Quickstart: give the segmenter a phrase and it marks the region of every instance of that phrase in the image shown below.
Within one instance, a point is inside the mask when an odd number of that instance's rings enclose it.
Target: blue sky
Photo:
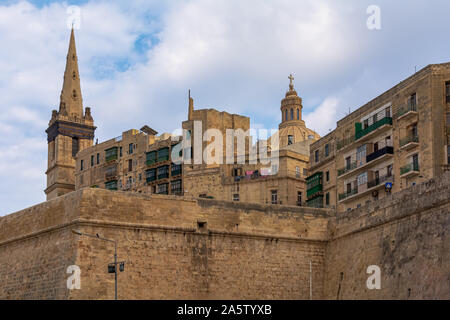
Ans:
[[[223,0],[159,1],[153,0],[13,1],[0,2],[0,119],[0,176],[4,183],[0,185],[0,216],[46,200],[44,195],[47,149],[45,132],[51,113],[58,105],[70,32],[67,28],[68,6],[79,5],[81,12],[81,24],[76,36],[84,104],[91,107],[97,129],[96,134],[101,142],[131,128],[139,128],[146,124],[160,132],[173,132],[186,118],[188,88],[194,98],[196,108],[212,108],[248,115],[254,128],[276,128],[280,120],[280,101],[288,87],[288,74],[293,73],[295,89],[303,99],[303,117],[309,127],[325,135],[349,110],[354,110],[428,64],[450,61],[450,43],[444,36],[448,31],[448,15],[450,4],[447,0],[424,1],[306,0]],[[365,24],[369,16],[365,11],[371,4],[379,6],[381,14],[381,30],[369,30]]]

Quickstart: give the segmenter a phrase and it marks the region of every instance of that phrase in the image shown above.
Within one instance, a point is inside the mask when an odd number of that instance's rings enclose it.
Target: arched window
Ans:
[[[290,118],[292,121],[294,117],[293,113],[293,109],[290,109]]]
[[[297,120],[299,120],[299,109],[297,109]]]
[[[288,119],[288,111],[286,108],[285,113],[285,119],[283,120],[287,121]]]

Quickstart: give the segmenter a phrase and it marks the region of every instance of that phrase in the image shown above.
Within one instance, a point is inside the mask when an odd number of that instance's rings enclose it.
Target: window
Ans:
[[[388,177],[392,176],[393,170],[393,165],[391,164],[392,165],[388,165],[387,168],[387,175]]]
[[[358,186],[367,183],[367,172],[360,174],[357,178],[357,182]]]
[[[316,163],[319,162],[319,150],[315,150],[315,161]]]
[[[143,174],[139,173],[139,181],[143,180],[142,179],[142,175]]]
[[[290,120],[293,120],[294,118],[294,116],[293,109],[290,109]]]
[[[303,174],[305,177],[308,176],[308,172],[306,168],[303,169]]]
[[[239,201],[239,194],[233,194],[233,201]]]
[[[285,121],[289,120],[288,119],[288,111],[286,108],[285,113]]]
[[[122,147],[120,147],[120,155],[118,156],[122,157],[123,153],[122,152]]]
[[[91,155],[91,167],[95,166],[94,165],[94,155]]]
[[[379,148],[378,143],[377,141],[375,144],[374,142],[374,152],[378,151]]]
[[[390,112],[391,108],[390,107],[386,107],[388,108],[385,108],[385,117],[391,117],[391,110]]]
[[[157,185],[157,188],[156,193],[161,194],[168,194],[168,185],[166,182],[165,184],[161,184]]]
[[[347,188],[347,192],[348,194],[351,193],[351,183],[347,183],[346,188]]]
[[[288,135],[288,145],[289,145],[293,144],[294,140],[294,136],[292,135]]]
[[[75,157],[79,150],[79,138],[75,137],[73,137],[72,140],[72,157]]]
[[[418,154],[416,154],[412,156],[412,158],[413,170],[418,171],[419,165]]]
[[[83,170],[84,166],[84,160],[81,160],[80,163],[80,170]]]
[[[376,123],[378,119],[377,118],[377,114],[373,115],[373,116],[372,120],[373,118],[372,123]]]
[[[171,182],[171,194],[181,194],[182,192],[182,181],[180,180],[176,180]]]
[[[133,145],[131,142],[129,145],[129,149],[128,153],[131,154],[133,154]]]
[[[326,193],[325,198],[325,203],[328,207],[330,204],[330,194],[328,193]]]
[[[278,203],[277,194],[277,190],[271,190],[271,204],[276,204]]]
[[[367,119],[363,121],[363,129],[364,129],[368,128],[369,124],[369,120]]]
[[[98,165],[100,162],[99,153],[97,153],[96,157],[96,161]]]
[[[409,97],[408,102],[408,107],[414,107],[416,106],[417,100],[416,93],[414,93]]]
[[[300,206],[302,205],[302,192],[298,191],[297,194],[297,205]]]
[[[325,157],[328,157],[329,155],[329,144],[326,144],[325,147]]]
[[[345,159],[346,165],[347,170],[349,170],[351,166],[351,158],[350,156]]]
[[[128,170],[129,172],[132,171],[132,159],[129,159],[128,162]]]
[[[330,174],[329,176],[329,171],[327,171],[326,174],[326,179],[327,183],[329,180]]]
[[[416,137],[418,134],[417,128],[417,124],[414,124],[411,128],[411,132],[413,137]]]
[[[299,109],[297,109],[297,120],[299,120],[300,119],[299,114]]]
[[[297,165],[295,171],[296,172],[296,176],[297,178],[300,177],[300,169]]]
[[[450,145],[448,145],[447,148],[447,164],[450,164]]]
[[[171,176],[176,176],[181,174],[182,172],[182,165],[180,164],[172,164],[171,167]]]
[[[449,103],[450,103],[450,81],[448,82],[446,82],[446,102]]]

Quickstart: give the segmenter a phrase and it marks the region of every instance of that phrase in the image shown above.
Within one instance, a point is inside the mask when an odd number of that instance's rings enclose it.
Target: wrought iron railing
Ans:
[[[419,171],[419,164],[415,162],[408,164],[400,168],[400,174],[402,175],[411,171]]]
[[[386,154],[393,154],[394,152],[394,150],[392,146],[387,146],[374,152],[366,156],[366,163],[367,163],[376,159]]]
[[[401,142],[399,143],[400,147],[402,147],[408,144],[413,142],[417,143],[419,142],[419,138],[418,135],[410,135],[406,137],[405,137],[399,141]]]
[[[365,128],[355,132],[355,140],[357,140],[370,133],[383,126],[384,125],[389,124],[387,125],[392,125],[392,117],[384,116],[386,117],[384,117]]]

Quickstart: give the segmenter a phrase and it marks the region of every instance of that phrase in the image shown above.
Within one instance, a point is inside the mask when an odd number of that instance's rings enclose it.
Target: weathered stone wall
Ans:
[[[388,197],[386,201],[379,201],[362,208],[340,215],[330,221],[330,240],[327,247],[324,286],[324,298],[331,299],[450,299],[450,244],[448,236],[450,228],[449,214],[450,210],[450,173],[438,179],[429,181]],[[378,265],[381,270],[381,290],[369,290],[365,284],[369,276],[366,272],[369,265]]]
[[[0,299],[61,299],[69,297],[66,282],[66,269],[68,265],[73,265],[76,257],[76,242],[73,236],[65,226],[75,219],[79,205],[79,196],[75,193],[70,193],[66,195],[29,208],[7,216],[0,218]]]
[[[114,297],[114,276],[107,273],[107,264],[113,261],[114,246],[110,243],[73,234],[71,229],[78,229],[85,233],[98,234],[118,241],[118,259],[126,261],[125,272],[119,274],[119,299],[309,299],[309,262],[312,261],[312,276],[313,298],[340,299],[450,299],[449,221],[450,173],[403,191],[359,209],[335,217],[331,212],[321,209],[229,202],[213,200],[194,200],[180,197],[137,194],[96,189],[83,189],[4,217],[0,218],[0,299],[108,299]],[[381,269],[381,290],[370,290],[365,286],[368,276],[366,272],[368,265],[378,265]],[[69,291],[66,286],[68,275],[65,270],[71,265],[78,265],[81,269],[81,289]]]
[[[149,196],[96,189],[83,189],[68,195],[0,219],[1,230],[7,230],[0,243],[0,280],[1,284],[0,298],[49,298],[94,299],[114,298],[114,276],[107,273],[107,264],[113,261],[113,244],[71,234],[71,228],[118,240],[118,260],[126,260],[126,271],[119,274],[119,298],[140,299],[226,299],[242,299],[246,298],[309,299],[309,260],[313,269],[313,298],[320,298],[323,291],[323,264],[326,240],[328,214],[324,211],[306,208],[271,206],[203,200],[198,201],[166,196]],[[66,282],[69,275],[64,272],[72,263],[81,267],[81,290],[67,291]],[[17,235],[30,235],[26,242],[13,240]],[[28,228],[20,229],[21,222]],[[31,278],[33,285],[27,285]]]

